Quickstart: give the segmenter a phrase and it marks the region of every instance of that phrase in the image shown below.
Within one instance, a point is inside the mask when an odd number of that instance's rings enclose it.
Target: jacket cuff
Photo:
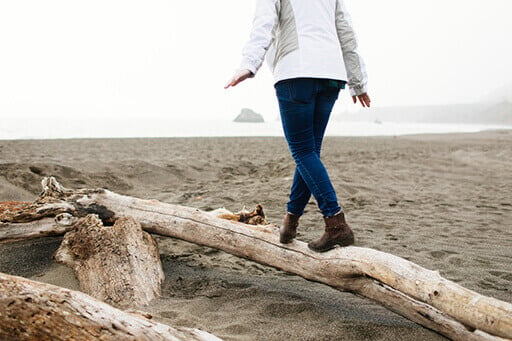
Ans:
[[[351,86],[350,89],[351,96],[357,96],[361,95],[365,93],[367,93],[367,89],[366,85],[360,85],[356,86]]]
[[[255,73],[256,75],[257,70],[253,65],[246,63],[242,63],[238,69],[239,71],[244,70],[249,70],[252,74],[251,78],[252,77],[254,77]]]

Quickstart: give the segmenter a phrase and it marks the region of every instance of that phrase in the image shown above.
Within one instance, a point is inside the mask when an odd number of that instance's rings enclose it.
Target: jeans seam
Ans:
[[[303,167],[304,171],[305,171],[306,175],[312,184],[316,192],[318,192],[318,193],[322,200],[325,200],[325,196],[322,194],[314,180],[310,173],[308,172],[307,167]],[[302,161],[301,163],[299,159],[297,162],[297,164],[300,163],[302,167],[303,166]]]
[[[291,91],[291,87],[289,83],[286,83],[286,87],[288,91],[288,95],[290,100],[290,102],[295,103],[297,102],[293,99],[293,97]]]
[[[304,169],[306,176],[307,176],[313,185],[316,191],[319,192],[319,195],[322,200],[326,201],[326,197],[325,194],[320,191],[318,186],[317,185],[313,180],[312,182],[313,178],[305,166]],[[337,206],[339,206],[341,207],[338,202],[336,202]],[[340,210],[337,207],[336,211]],[[297,162],[298,163],[301,161]],[[324,213],[323,211],[322,213]],[[327,214],[326,216],[328,216]],[[301,164],[302,166],[302,163]]]

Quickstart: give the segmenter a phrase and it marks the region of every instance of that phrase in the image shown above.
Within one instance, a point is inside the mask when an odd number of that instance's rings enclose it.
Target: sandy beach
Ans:
[[[403,257],[429,269],[440,271],[441,275],[482,294],[512,303],[512,131],[503,130],[468,134],[423,135],[394,137],[329,137],[325,139],[322,157],[356,236],[356,245],[373,248]],[[224,207],[233,211],[262,204],[270,222],[280,224],[283,217],[294,170],[294,165],[283,137],[93,139],[0,141],[0,201],[32,201],[38,196],[41,177],[53,175],[66,187],[104,187],[119,193],[208,210]],[[287,273],[232,256],[216,250],[169,238],[155,237],[158,242],[166,278],[162,297],[143,309],[154,314],[155,319],[171,325],[201,328],[227,340],[438,340],[444,338],[369,301]],[[52,253],[58,248],[61,238],[52,237],[0,245],[0,271],[75,289],[79,287],[71,270],[52,261]],[[321,215],[312,199],[300,223],[298,239],[308,241],[320,235],[323,229]]]

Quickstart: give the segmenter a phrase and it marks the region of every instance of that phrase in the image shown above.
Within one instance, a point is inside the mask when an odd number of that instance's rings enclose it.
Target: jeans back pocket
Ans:
[[[276,90],[276,94],[279,100],[289,101],[290,102],[300,104],[307,104],[311,102],[316,94],[318,90],[318,81],[313,78],[295,78],[293,79],[285,80],[278,82],[275,86]]]

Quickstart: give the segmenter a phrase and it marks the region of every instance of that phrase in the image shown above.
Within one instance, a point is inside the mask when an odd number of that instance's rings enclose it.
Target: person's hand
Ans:
[[[246,69],[242,70],[237,71],[231,80],[224,88],[227,89],[230,87],[234,87],[235,86],[246,79],[254,77],[254,74],[250,71]]]
[[[371,101],[369,96],[368,93],[366,93],[356,96],[352,96],[354,104],[356,104],[358,99],[359,99],[359,101],[363,107],[370,107],[370,105]]]

